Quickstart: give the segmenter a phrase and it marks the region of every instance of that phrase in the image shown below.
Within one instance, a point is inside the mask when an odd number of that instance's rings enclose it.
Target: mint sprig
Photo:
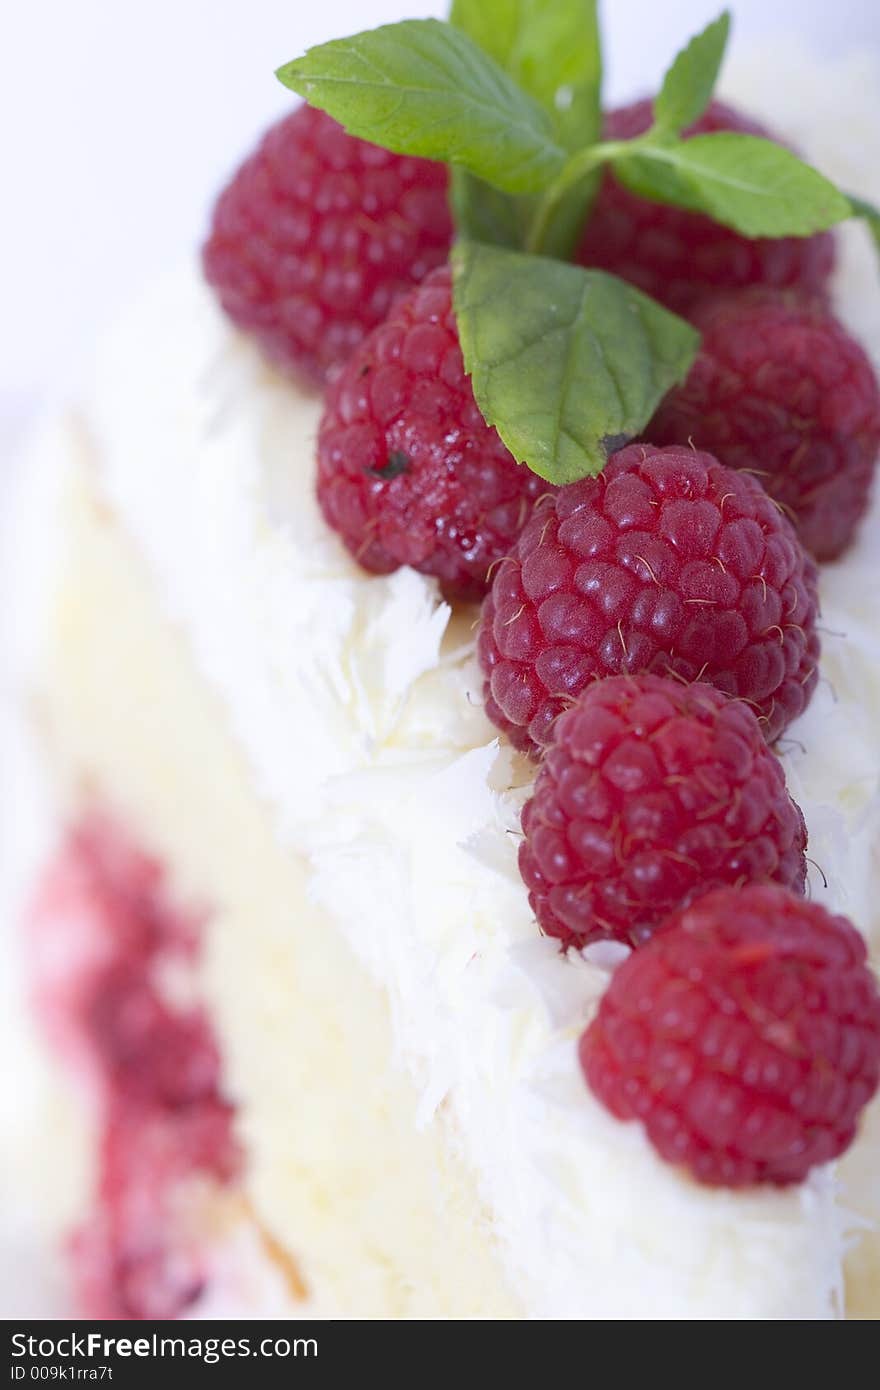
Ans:
[[[851,203],[829,180],[779,144],[751,135],[721,132],[656,144],[650,139],[636,139],[610,157],[616,177],[637,194],[706,214],[747,237],[807,236],[827,228],[851,215]]]
[[[708,105],[718,77],[730,31],[730,13],[725,11],[697,35],[680,51],[667,71],[654,104],[654,119],[653,134],[679,134],[681,130],[699,119]]]
[[[848,197],[855,215],[864,220],[880,253],[880,209],[868,201],[850,193]]]
[[[563,168],[566,152],[556,140],[552,118],[464,33],[450,25],[429,19],[403,21],[318,46],[277,70],[278,79],[312,104],[329,112],[352,133],[394,151],[459,164],[503,190],[514,193],[539,191]]]
[[[608,450],[644,427],[664,392],[687,373],[699,343],[691,326],[613,276],[568,265],[604,168],[641,196],[708,215],[747,237],[809,236],[855,214],[865,218],[880,248],[880,210],[843,192],[785,148],[758,137],[725,132],[679,138],[708,106],[723,58],[731,21],[725,11],[680,51],[665,74],[649,131],[627,142],[601,140],[601,50],[595,0],[454,0],[450,25],[434,20],[403,21],[319,46],[278,70],[279,80],[359,136],[395,151],[445,161],[452,167],[452,202],[460,240],[454,255],[454,301],[462,347],[478,404],[516,458],[550,481],[568,482],[601,469]]]
[[[596,0],[463,0],[453,0],[450,20],[493,57],[520,86],[544,106],[553,119],[559,141],[571,153],[600,138],[602,59]],[[533,199],[504,195],[460,168],[453,170],[453,200],[457,226],[460,234],[513,249],[523,245],[536,208]],[[574,251],[599,179],[598,168],[571,188],[557,210],[543,246],[545,253],[567,259]]]
[[[644,425],[665,393],[686,374],[700,339],[693,327],[617,277],[550,259],[466,242],[458,242],[453,255],[458,330],[465,363],[484,417],[496,428],[513,456],[553,483],[567,483],[602,470],[609,454]]]
[[[574,150],[598,138],[600,121],[599,104],[602,70],[596,0],[500,0],[453,0],[449,19],[487,53],[530,95],[554,114],[561,143]]]

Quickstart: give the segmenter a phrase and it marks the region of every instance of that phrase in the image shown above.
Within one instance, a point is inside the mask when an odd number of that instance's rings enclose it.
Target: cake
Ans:
[[[847,1154],[786,1185],[706,1186],[658,1156],[639,1124],[620,1122],[584,1083],[577,1045],[631,946],[608,938],[561,944],[538,930],[517,862],[523,806],[533,792],[536,766],[489,722],[474,630],[479,610],[408,566],[368,575],[327,523],[315,497],[314,458],[323,410],[321,391],[278,370],[222,312],[197,266],[187,265],[147,289],[106,340],[87,401],[48,424],[31,446],[15,525],[22,681],[51,799],[55,844],[27,897],[27,950],[35,1013],[62,1069],[31,1090],[31,1140],[44,1150],[63,1103],[66,1201],[43,1238],[69,1249],[78,1309],[90,1317],[614,1318],[874,1318],[880,1311],[880,1108],[874,1099]],[[821,571],[822,677],[812,700],[776,747],[810,832],[811,895],[856,922],[876,955],[880,658],[872,612],[880,515],[875,504],[843,559]],[[876,349],[880,289],[861,228],[838,230],[837,311]],[[876,127],[852,150],[851,123],[868,81],[840,81],[840,104],[815,141],[824,170],[864,189]],[[767,113],[808,147],[815,136],[800,96],[810,77],[793,59]],[[749,77],[733,89],[749,105]]]

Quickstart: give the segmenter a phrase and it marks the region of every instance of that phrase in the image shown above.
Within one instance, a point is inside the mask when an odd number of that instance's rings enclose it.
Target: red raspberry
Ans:
[[[822,293],[834,265],[834,239],[828,232],[807,238],[747,239],[701,215],[649,201],[626,190],[610,173],[605,176],[576,259],[582,264],[599,267],[621,276],[678,312],[685,312],[703,292],[738,288],[757,283],[779,288],[796,287],[812,293]],[[686,131],[684,136],[728,131],[774,138],[762,125],[715,100],[700,119]],[[646,131],[652,122],[652,101],[647,99],[609,113],[603,126],[606,139],[630,139]]]
[[[533,753],[548,741],[551,722],[594,678],[626,672],[673,672],[687,681],[704,679],[727,695],[741,697],[755,708],[769,743],[805,708],[816,682],[818,657],[816,569],[789,524],[752,475],[730,471],[705,452],[637,444],[616,453],[599,476],[566,486],[537,507],[507,561],[498,566],[484,609],[478,649],[486,679],[487,713],[517,746]]]
[[[282,366],[299,368],[319,382],[347,359],[366,334],[384,319],[395,299],[446,259],[453,231],[447,201],[447,169],[441,164],[397,155],[351,136],[327,114],[303,105],[271,128],[219,197],[203,255],[205,275],[232,321],[255,337],[268,358]]]
[[[773,885],[714,891],[669,919],[666,927],[618,968],[580,1044],[580,1061],[590,1089],[621,1120],[640,1119],[653,1146],[666,1161],[686,1166],[699,1182],[732,1188],[761,1183],[785,1185],[802,1181],[811,1169],[841,1155],[854,1139],[859,1114],[875,1092],[880,1078],[880,993],[866,962],[865,943],[850,922]]]
[[[521,819],[525,837],[518,860],[540,927],[567,945],[581,946],[604,936],[638,944],[655,931],[669,914],[716,887],[771,880],[804,893],[806,829],[800,810],[787,793],[782,766],[767,746],[752,710],[702,683],[683,685],[667,677],[646,675],[614,677],[594,683],[554,725],[553,740]]]
[[[819,305],[788,295],[757,289],[701,302],[692,318],[702,334],[702,346],[686,382],[667,396],[646,433],[656,444],[692,443],[714,453],[725,465],[756,471],[770,494],[793,516],[802,542],[818,560],[835,559],[847,547],[867,506],[880,440],[880,390],[869,359],[840,323]]]
[[[434,273],[395,308],[388,320],[364,342],[329,389],[319,434],[317,493],[325,518],[365,569],[384,574],[406,564],[438,579],[448,597],[478,598],[484,595],[489,567],[508,552],[537,499],[550,485],[514,460],[495,430],[486,424],[476,404],[469,377],[465,373],[452,306],[450,272],[445,266]]]

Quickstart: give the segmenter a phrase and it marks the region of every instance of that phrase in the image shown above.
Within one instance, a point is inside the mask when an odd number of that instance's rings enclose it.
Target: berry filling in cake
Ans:
[[[206,1221],[213,1193],[236,1182],[243,1158],[233,1131],[234,1109],[223,1093],[218,1048],[205,1012],[191,998],[193,965],[204,923],[201,914],[183,912],[170,902],[160,865],[131,845],[111,819],[93,816],[73,827],[45,872],[28,918],[36,1002],[47,1033],[95,1113],[98,1155],[94,1206],[70,1240],[78,1314],[83,1317],[168,1319],[180,1316],[202,1297],[211,1274]]]

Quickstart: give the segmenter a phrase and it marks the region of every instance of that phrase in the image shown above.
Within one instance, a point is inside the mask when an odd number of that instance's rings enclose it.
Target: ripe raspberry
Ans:
[[[604,936],[638,944],[658,928],[670,912],[685,906],[711,888],[770,880],[804,893],[806,831],[800,810],[787,793],[782,766],[766,744],[754,714],[740,701],[732,701],[705,684],[683,685],[669,678],[645,674],[594,682],[554,724],[553,740],[521,819],[525,836],[518,862],[540,927],[567,945],[581,946]]]
[[[757,283],[778,287],[795,287],[821,295],[834,265],[834,239],[828,232],[805,238],[747,239],[701,215],[652,202],[627,191],[610,173],[605,176],[577,256],[579,263],[602,268],[626,279],[677,312],[686,312],[702,293],[737,288]],[[700,119],[686,131],[684,136],[728,131],[774,138],[762,125],[715,100]],[[652,101],[643,100],[607,114],[603,130],[608,139],[630,139],[646,131],[652,122]]]
[[[318,498],[326,519],[365,569],[384,574],[406,564],[438,579],[449,597],[478,598],[484,594],[489,567],[507,553],[537,500],[550,486],[512,458],[496,432],[484,422],[464,368],[452,306],[450,273],[445,266],[435,272],[394,309],[388,320],[370,335],[329,389],[318,441]]]
[[[663,929],[618,968],[580,1044],[580,1063],[592,1092],[621,1120],[640,1119],[652,1144],[664,1160],[686,1166],[700,1183],[732,1187],[761,1183],[785,1185],[802,1181],[811,1169],[840,1155],[854,1139],[859,1114],[875,1092],[880,1078],[880,993],[866,962],[865,942],[848,921],[773,885],[716,890],[670,918]]]
[[[816,683],[818,659],[816,569],[787,521],[751,475],[730,471],[705,452],[636,444],[616,453],[599,476],[566,486],[536,508],[507,561],[497,567],[484,609],[478,649],[486,680],[486,712],[519,748],[534,753],[548,741],[551,722],[594,678],[629,672],[673,672],[687,681],[703,680],[753,706],[771,743],[805,707]]]
[[[395,299],[446,259],[453,231],[446,198],[447,172],[444,165],[391,153],[348,134],[324,112],[303,105],[271,128],[219,197],[203,255],[205,275],[232,321],[256,338],[267,357],[283,367],[296,367],[320,382],[345,361],[367,333],[384,319]]]
[[[880,442],[880,390],[868,357],[837,320],[820,306],[787,294],[757,289],[702,302],[691,317],[702,334],[702,346],[686,382],[667,396],[646,433],[656,444],[692,443],[715,454],[726,466],[754,470],[768,491],[793,517],[803,544],[820,560],[836,559],[850,542],[867,505]]]

